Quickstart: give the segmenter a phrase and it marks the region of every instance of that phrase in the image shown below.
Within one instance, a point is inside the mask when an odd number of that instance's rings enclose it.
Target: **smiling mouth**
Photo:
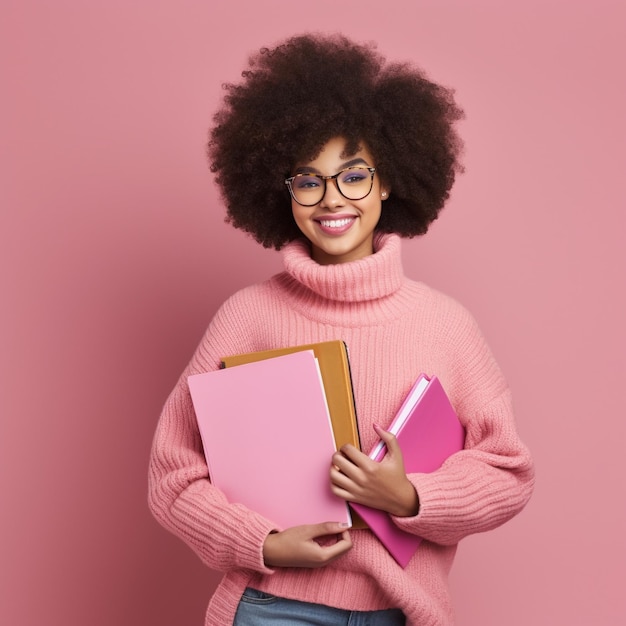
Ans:
[[[340,229],[345,227],[352,223],[356,218],[351,217],[349,218],[344,218],[329,220],[328,219],[318,220],[318,222],[322,227],[333,229],[333,228]]]

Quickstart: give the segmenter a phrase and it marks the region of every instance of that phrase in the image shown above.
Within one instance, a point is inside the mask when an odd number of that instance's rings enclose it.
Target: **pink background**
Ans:
[[[460,626],[613,625],[625,623],[626,512],[624,502],[625,255],[624,156],[626,147],[625,16],[618,2],[484,2],[396,0],[316,3],[166,0],[49,1],[4,0],[0,6],[1,111],[0,240],[2,291],[0,479],[2,483],[0,623],[14,626],[143,625],[200,624],[217,576],[203,567],[189,549],[154,523],[146,507],[146,467],[152,433],[162,404],[220,302],[234,290],[280,269],[280,257],[224,225],[221,205],[204,159],[204,141],[224,80],[236,80],[249,51],[302,30],[340,31],[359,40],[375,40],[390,59],[415,59],[436,80],[455,87],[468,116],[461,129],[467,142],[466,173],[457,183],[450,205],[427,237],[405,243],[406,272],[457,297],[475,313],[514,389],[520,433],[537,458],[538,482],[533,500],[520,516],[499,530],[462,541],[451,582]]]

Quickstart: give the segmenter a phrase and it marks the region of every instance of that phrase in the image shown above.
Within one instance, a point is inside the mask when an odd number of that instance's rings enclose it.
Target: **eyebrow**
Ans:
[[[344,163],[340,166],[339,171],[357,165],[363,165],[370,166],[363,158],[355,158]],[[306,166],[302,167],[295,168],[294,174],[311,173],[315,174],[322,175],[320,171],[315,168],[311,166]]]

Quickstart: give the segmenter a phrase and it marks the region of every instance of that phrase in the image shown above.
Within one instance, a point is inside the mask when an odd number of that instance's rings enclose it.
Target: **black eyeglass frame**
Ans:
[[[308,207],[314,206],[322,201],[326,193],[328,180],[334,180],[338,191],[345,199],[356,201],[364,199],[371,193],[373,186],[374,175],[376,171],[376,167],[360,166],[352,166],[343,169],[333,175],[326,176],[317,174],[307,173],[300,173],[290,177],[286,178],[284,182],[287,186],[292,199],[301,206]],[[341,189],[337,180],[340,175],[347,171],[356,169],[369,171],[370,175],[370,187],[366,194],[356,198],[352,198],[346,195]],[[305,204],[299,201],[295,196],[292,186],[293,181],[297,178],[304,176],[311,176],[323,181],[324,185],[322,194],[319,200],[310,204]]]

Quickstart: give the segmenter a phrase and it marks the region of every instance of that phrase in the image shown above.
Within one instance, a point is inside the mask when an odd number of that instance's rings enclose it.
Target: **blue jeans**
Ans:
[[[233,626],[292,626],[297,625],[320,626],[405,626],[405,617],[399,609],[393,609],[361,612],[337,609],[323,605],[297,601],[274,596],[265,593],[248,587],[243,594],[234,619]]]

